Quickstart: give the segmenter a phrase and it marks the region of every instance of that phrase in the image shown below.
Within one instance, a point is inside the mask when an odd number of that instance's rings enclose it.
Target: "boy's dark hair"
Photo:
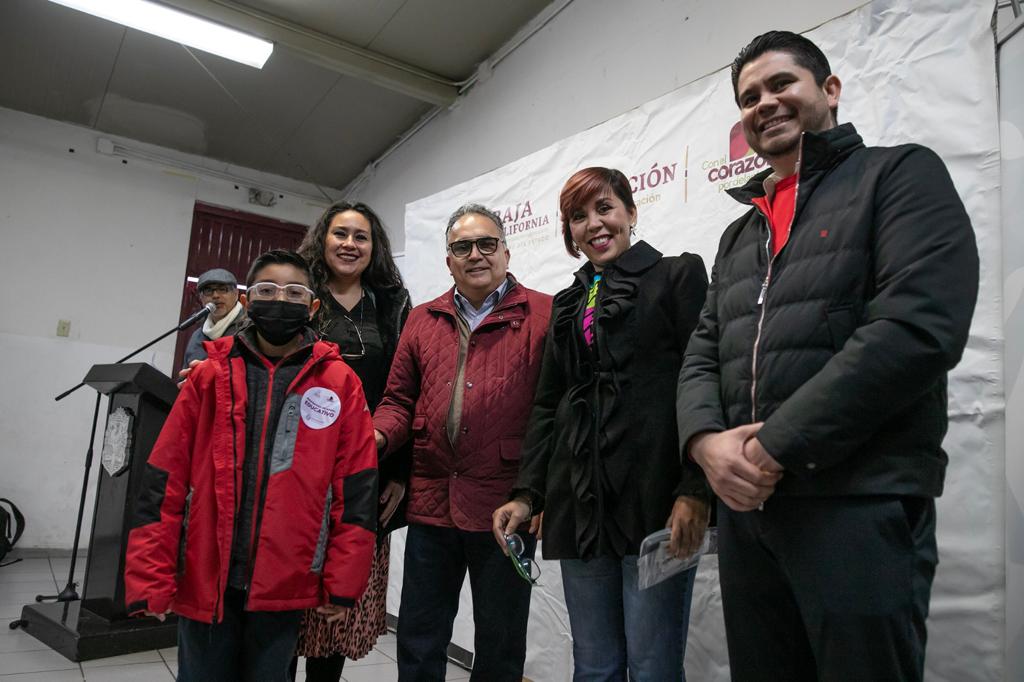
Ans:
[[[246,279],[246,286],[253,286],[256,274],[265,267],[269,265],[280,264],[292,265],[304,273],[307,280],[307,286],[312,280],[309,264],[297,253],[293,251],[282,249],[273,249],[258,256],[253,262],[248,272]]]
[[[741,70],[746,64],[771,51],[785,52],[791,55],[796,64],[811,72],[818,87],[823,86],[828,76],[832,74],[831,68],[825,55],[813,42],[801,35],[787,31],[770,31],[756,37],[740,51],[731,66],[731,74],[734,97],[738,106],[738,80]]]

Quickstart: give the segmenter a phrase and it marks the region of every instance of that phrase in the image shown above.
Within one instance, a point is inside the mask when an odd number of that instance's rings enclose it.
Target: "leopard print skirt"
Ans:
[[[345,619],[334,623],[328,623],[326,617],[313,610],[307,610],[304,615],[298,638],[296,655],[308,657],[323,657],[340,654],[350,659],[360,659],[371,651],[380,635],[386,633],[386,598],[389,568],[390,540],[389,536],[379,543],[372,563],[368,586],[361,598]]]

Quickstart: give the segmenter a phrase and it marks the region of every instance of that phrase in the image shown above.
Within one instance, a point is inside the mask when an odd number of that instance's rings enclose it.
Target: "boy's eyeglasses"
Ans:
[[[457,258],[465,258],[469,256],[472,251],[474,244],[481,255],[491,255],[495,253],[501,240],[496,237],[480,237],[482,238],[461,240],[450,243],[447,248]]]
[[[285,301],[293,303],[309,303],[314,297],[314,292],[309,288],[299,284],[279,285],[273,282],[259,282],[247,288],[247,295],[250,300],[274,300],[278,298],[278,292],[283,292]]]
[[[517,534],[505,535],[506,545],[509,551],[509,556],[512,561],[516,573],[524,580],[533,585],[537,585],[541,574],[540,567],[530,558],[523,555],[525,548],[524,540]]]

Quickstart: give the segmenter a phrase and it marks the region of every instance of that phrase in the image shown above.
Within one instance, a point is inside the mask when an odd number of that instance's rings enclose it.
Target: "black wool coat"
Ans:
[[[588,263],[576,273],[575,283],[555,296],[535,402],[523,444],[520,474],[512,494],[530,497],[534,514],[544,511],[543,554],[548,559],[635,555],[643,538],[666,524],[676,496],[688,495],[708,499],[708,485],[698,465],[680,458],[675,411],[676,382],[688,338],[696,324],[707,291],[707,276],[701,257],[691,254],[668,258],[641,240],[603,271],[593,324],[595,342],[591,348],[583,339],[581,324],[594,268]]]

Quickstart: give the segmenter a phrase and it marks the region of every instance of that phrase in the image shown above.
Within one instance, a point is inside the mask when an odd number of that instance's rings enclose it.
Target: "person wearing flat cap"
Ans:
[[[201,304],[213,303],[215,308],[206,319],[201,328],[197,329],[190,338],[185,351],[182,368],[188,368],[193,360],[206,360],[207,354],[202,342],[215,340],[224,336],[232,336],[246,324],[247,318],[243,307],[239,301],[239,293],[235,276],[226,269],[218,268],[204,272],[198,279],[197,288]]]

